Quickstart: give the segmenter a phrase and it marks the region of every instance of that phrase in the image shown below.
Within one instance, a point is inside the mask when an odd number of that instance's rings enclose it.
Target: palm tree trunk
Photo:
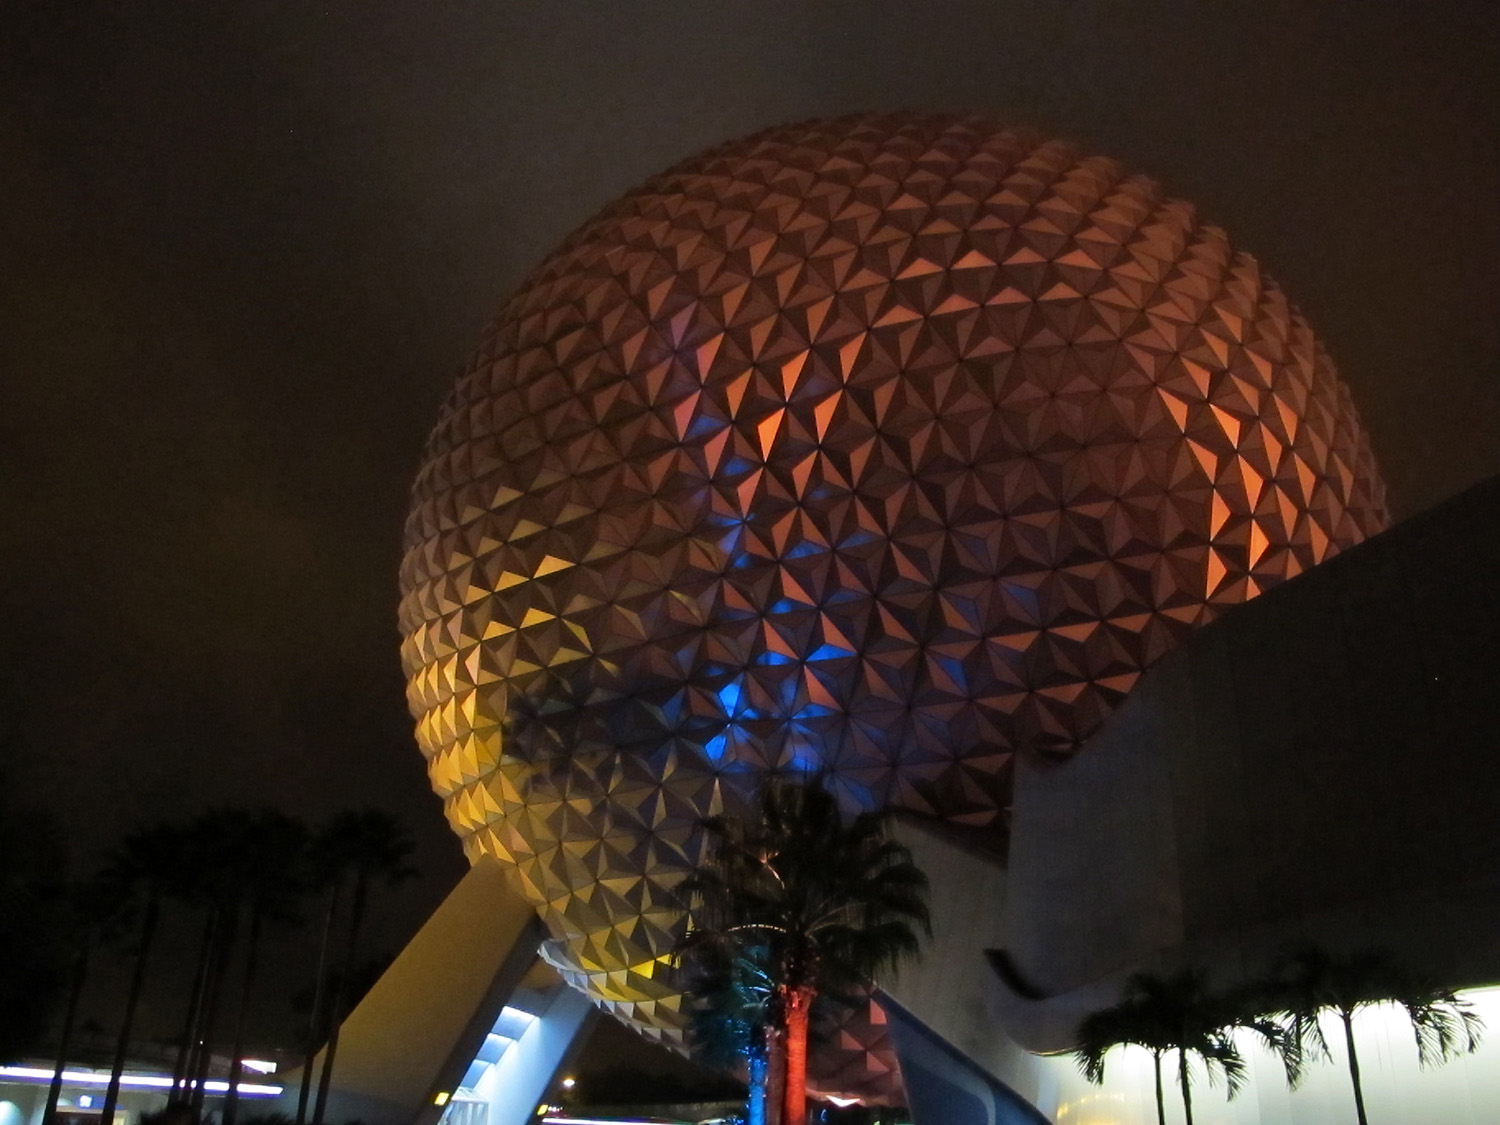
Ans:
[[[220,959],[223,955],[224,925],[222,910],[218,905],[211,909],[212,924],[202,967],[202,983],[191,1015],[190,1050],[183,1078],[180,1104],[189,1108],[191,1120],[192,1106],[202,1104],[199,1088],[206,1072],[206,1060],[210,1045],[207,1040],[206,1025],[209,1020],[209,1007]]]
[[[206,992],[199,1041],[199,1054],[195,1067],[194,1078],[195,1082],[190,1103],[193,1122],[202,1121],[207,1082],[212,1060],[212,1050],[220,997],[224,980],[236,937],[236,920],[230,909],[223,910],[220,935],[216,941]]]
[[[326,1111],[341,1025],[344,1018],[350,980],[353,975],[360,927],[367,897],[368,877],[366,872],[360,871],[356,878],[348,934],[343,959],[342,969],[330,1015],[329,1031],[314,1109],[313,1125],[322,1125]]]
[[[1191,1100],[1190,1083],[1186,1053],[1185,1049],[1179,1048],[1179,1081],[1183,1100],[1185,1125],[1193,1125],[1192,1104]]]
[[[1352,1028],[1352,1013],[1340,1010],[1339,1014],[1343,1024],[1348,1060],[1348,1066],[1353,1088],[1359,1125],[1368,1125],[1362,1090],[1360,1071]]]
[[[53,1125],[63,1083],[63,1073],[70,1050],[78,1004],[86,977],[89,955],[89,946],[86,940],[75,957],[70,980],[69,996],[65,1012],[54,1070],[42,1119],[42,1125]]]
[[[304,1050],[304,1063],[300,1080],[295,1125],[305,1125],[313,1071],[317,1049],[327,1032],[325,1007],[326,1003],[328,949],[342,883],[336,879],[331,886],[324,916],[317,957],[313,996]]]
[[[766,1089],[768,1066],[768,1060],[763,1046],[752,1047],[749,1057],[749,1084],[747,1104],[747,1125],[766,1125]]]
[[[785,1032],[771,1027],[767,1033],[767,1090],[765,1106],[767,1125],[781,1125],[784,1106],[785,1082]]]
[[[185,1016],[180,1045],[174,1065],[169,1104],[175,1105],[187,1102],[190,1097],[188,1083],[196,1053],[199,1025],[214,941],[217,913],[211,910],[205,920],[194,977],[193,988]]]
[[[238,1101],[238,1086],[243,1069],[244,1035],[247,1014],[256,976],[258,945],[261,933],[263,911],[260,903],[256,902],[253,906],[235,1028],[232,1059],[222,1116],[223,1125],[235,1125]]]
[[[1164,1097],[1161,1067],[1161,1050],[1153,1050],[1155,1093],[1158,1125],[1166,1125],[1164,1105]]]
[[[148,901],[123,1021],[117,1043],[110,1079],[100,1113],[100,1122],[111,1122],[118,1102],[121,1077],[127,1060],[133,1023],[142,990],[146,966],[157,923],[159,911],[159,891],[153,888]]]
[[[786,1037],[785,1041],[786,1071],[782,1125],[805,1125],[806,1111],[806,1075],[808,1014],[815,994],[812,989],[805,986],[788,990],[785,1006]]]

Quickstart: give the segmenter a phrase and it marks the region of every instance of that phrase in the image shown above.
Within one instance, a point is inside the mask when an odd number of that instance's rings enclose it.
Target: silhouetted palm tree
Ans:
[[[60,1100],[63,1084],[63,1075],[71,1050],[73,1033],[78,1006],[88,974],[88,967],[92,949],[92,938],[79,931],[75,936],[78,943],[74,952],[68,980],[68,995],[54,1063],[54,1068],[41,1120],[42,1125],[53,1125]]]
[[[853,992],[919,949],[916,927],[930,934],[925,877],[912,862],[909,850],[886,836],[884,814],[864,813],[845,823],[834,797],[816,779],[808,784],[773,783],[763,792],[757,818],[719,817],[704,821],[710,842],[708,858],[683,885],[690,902],[690,925],[679,947],[686,957],[699,945],[737,950],[763,944],[775,990],[774,1016],[785,1057],[784,1125],[798,1125],[805,1120],[808,1014],[819,991]]]
[[[111,901],[112,885],[99,877],[72,883],[67,889],[65,911],[56,930],[56,937],[67,950],[70,962],[67,981],[67,997],[54,1064],[54,1069],[42,1115],[42,1125],[53,1125],[62,1093],[64,1071],[71,1052],[78,1007],[89,975],[89,967],[96,944],[114,921],[119,904]]]
[[[1173,1048],[1169,1021],[1159,1016],[1141,995],[1141,990],[1131,984],[1117,1005],[1091,1013],[1081,1022],[1074,1036],[1077,1042],[1074,1054],[1087,1081],[1101,1085],[1105,1077],[1105,1060],[1109,1051],[1119,1046],[1136,1046],[1150,1051],[1153,1060],[1155,1101],[1158,1125],[1165,1125],[1164,1097],[1161,1066],[1162,1057]]]
[[[203,1120],[207,1084],[220,1011],[223,988],[240,931],[239,911],[247,862],[246,842],[253,837],[253,813],[233,808],[213,811],[197,818],[191,828],[192,878],[186,895],[208,913],[202,956],[202,985],[192,1020],[191,1043],[184,1095],[194,1121]]]
[[[1477,1049],[1483,1028],[1482,1020],[1453,992],[1418,979],[1383,953],[1369,951],[1339,957],[1315,947],[1305,947],[1283,961],[1267,994],[1266,1006],[1280,1015],[1287,1037],[1307,1053],[1332,1058],[1318,1018],[1321,1012],[1332,1012],[1341,1022],[1359,1125],[1368,1125],[1353,1026],[1354,1015],[1363,1009],[1388,1002],[1403,1007],[1412,1025],[1420,1064],[1425,1067]]]
[[[295,904],[308,885],[309,833],[304,825],[282,813],[270,809],[258,811],[243,825],[236,861],[240,906],[249,916],[248,933],[235,1026],[232,1060],[222,1117],[223,1125],[235,1125],[238,1105],[238,1086],[243,1070],[245,1024],[257,976],[259,946],[264,923],[268,920],[289,920],[295,917]]]
[[[694,1057],[708,1066],[738,1071],[743,1063],[747,1078],[747,1125],[766,1125],[767,1087],[777,992],[770,967],[770,951],[767,945],[714,940],[697,942],[684,951],[695,966],[686,989],[689,1044]]]
[[[172,1085],[168,1101],[172,1107],[188,1103],[193,1095],[193,1082],[200,1055],[199,1047],[206,999],[216,953],[216,943],[221,921],[217,905],[208,901],[196,879],[184,898],[189,905],[203,908],[205,912],[200,936],[192,986],[184,1013],[182,1030],[178,1040],[178,1051],[174,1064]]]
[[[322,1125],[329,1095],[341,1024],[345,1016],[349,984],[357,964],[358,944],[371,883],[377,879],[393,885],[416,874],[405,862],[416,846],[397,819],[380,809],[343,813],[326,829],[319,842],[342,879],[352,886],[352,899],[338,983],[328,1015],[328,1033],[313,1114],[314,1125]]]
[[[1215,994],[1208,989],[1205,975],[1198,969],[1186,969],[1165,977],[1142,973],[1128,978],[1119,1003],[1085,1017],[1077,1029],[1075,1054],[1088,1081],[1103,1083],[1105,1056],[1114,1046],[1133,1045],[1147,1049],[1153,1057],[1158,1125],[1166,1125],[1161,1066],[1163,1055],[1177,1053],[1177,1074],[1187,1125],[1193,1121],[1189,1056],[1197,1056],[1211,1081],[1222,1074],[1230,1099],[1240,1090],[1246,1074],[1246,1064],[1233,1039],[1236,1028],[1249,1028],[1282,1057],[1291,1083],[1300,1076],[1300,1055],[1290,1047],[1280,1025],[1246,1003],[1247,993]]]
[[[295,1125],[304,1125],[312,1086],[311,1081],[317,1049],[328,1033],[327,1016],[330,970],[328,959],[334,924],[344,886],[336,857],[329,855],[325,831],[315,841],[311,850],[311,876],[315,885],[323,891],[325,899],[303,1048],[303,1066],[301,1071]]]
[[[102,877],[116,888],[117,901],[124,902],[134,899],[139,905],[141,917],[135,948],[135,961],[108,1085],[100,1113],[101,1121],[110,1121],[117,1106],[122,1073],[128,1056],[134,1021],[157,928],[163,897],[180,889],[186,878],[189,851],[187,831],[180,825],[160,824],[136,832],[126,838],[106,867]]]

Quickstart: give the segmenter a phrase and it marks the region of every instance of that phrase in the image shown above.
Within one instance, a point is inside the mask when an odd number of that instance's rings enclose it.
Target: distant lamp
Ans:
[[[91,1095],[83,1094],[78,1097],[77,1102],[78,1107],[86,1109],[91,1108],[93,1104],[93,1099]]]
[[[442,1091],[436,1094],[433,1101],[433,1105],[441,1107],[448,1103],[450,1096],[450,1092]]]
[[[570,1076],[563,1079],[561,1085],[564,1090],[569,1090],[573,1089],[576,1083],[576,1079]]]

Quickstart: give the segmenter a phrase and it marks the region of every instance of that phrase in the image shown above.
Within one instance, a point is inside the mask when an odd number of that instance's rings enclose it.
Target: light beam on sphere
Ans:
[[[654,1035],[675,1035],[678,995],[664,962],[682,913],[671,890],[697,858],[699,818],[742,803],[769,772],[823,769],[847,808],[892,807],[1002,832],[1014,756],[1065,757],[1098,725],[1144,669],[1200,624],[1385,526],[1384,492],[1346,391],[1306,323],[1255,261],[1150,181],[1064,143],[948,117],[883,115],[777,127],[691,159],[634,190],[574,233],[505,304],[446,404],[428,445],[408,521],[401,616],[410,701],[433,784],[469,854],[507,864],[550,928],[549,957],[602,1005]]]

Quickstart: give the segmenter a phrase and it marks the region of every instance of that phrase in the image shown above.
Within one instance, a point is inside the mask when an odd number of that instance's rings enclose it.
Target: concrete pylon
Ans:
[[[483,861],[473,866],[342,1024],[325,1123],[358,1121],[365,1125],[435,1125],[446,1116],[455,1125],[472,1115],[477,1094],[460,1085],[506,1055],[507,1095],[485,1115],[489,1125],[520,1125],[529,1120],[591,1010],[587,1001],[551,974],[533,972],[543,931],[533,908],[510,889],[499,865]],[[278,1110],[294,1115],[301,1072],[288,1075]],[[321,1051],[312,1066],[315,1081],[323,1063]]]

